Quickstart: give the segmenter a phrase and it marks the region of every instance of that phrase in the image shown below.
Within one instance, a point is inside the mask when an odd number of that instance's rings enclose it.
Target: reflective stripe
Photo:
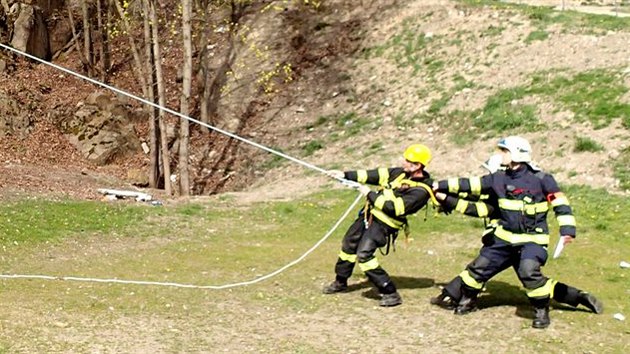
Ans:
[[[387,215],[382,211],[378,209],[372,209],[371,212],[374,216],[386,224],[392,227],[392,228],[399,229],[404,225],[404,223],[391,217]]]
[[[484,217],[488,216],[488,209],[486,204],[482,202],[477,202],[475,204],[477,211],[477,215],[480,217]]]
[[[377,197],[374,203],[374,206],[379,209],[381,209],[384,207],[384,203],[388,200],[387,199],[384,195],[381,195]]]
[[[356,262],[357,257],[356,254],[351,254],[345,253],[342,249],[339,253],[339,258],[344,261],[347,261],[352,263]]]
[[[361,183],[365,183],[366,182],[368,177],[367,172],[366,170],[357,170],[357,182]]]
[[[362,271],[364,272],[378,268],[380,265],[377,257],[375,257],[370,260],[366,262],[360,263],[362,262],[359,262],[359,266]]]
[[[457,178],[452,178],[448,179],[448,189],[449,193],[457,193],[459,190],[459,179]]]
[[[542,245],[547,245],[549,242],[549,234],[525,234],[515,233],[505,230],[502,225],[498,225],[495,231],[495,236],[513,244],[533,242],[534,243]]]
[[[557,207],[555,206],[564,205],[569,205],[569,202],[567,198],[563,193],[559,192],[554,194],[555,197],[556,198],[551,201],[552,206]]]
[[[532,204],[526,204],[520,200],[516,200],[501,198],[499,201],[499,206],[501,209],[513,211],[525,211],[526,214],[531,215],[539,213],[547,212],[549,210],[547,202],[543,202]]]
[[[471,192],[472,195],[477,195],[477,196],[481,194],[481,181],[480,177],[470,177],[469,180]]]
[[[456,206],[456,211],[463,213],[465,212],[469,203],[469,202],[462,199],[459,199]]]
[[[402,198],[398,197],[393,200],[395,213],[398,216],[400,216],[405,214],[405,208],[404,201]]]
[[[477,282],[474,278],[472,278],[467,270],[462,271],[459,275],[462,279],[463,282],[467,285],[473,288],[478,290],[482,289],[483,285],[483,283],[481,283]]]
[[[389,177],[389,172],[387,168],[378,168],[378,172],[379,180],[378,184],[381,186],[387,186],[387,184]]]
[[[534,298],[551,297],[553,296],[553,291],[557,282],[557,281],[550,279],[548,279],[544,285],[538,288],[531,290],[527,292],[527,296],[530,298]]]
[[[576,221],[574,216],[572,215],[561,215],[557,216],[557,219],[559,226],[576,226]]]

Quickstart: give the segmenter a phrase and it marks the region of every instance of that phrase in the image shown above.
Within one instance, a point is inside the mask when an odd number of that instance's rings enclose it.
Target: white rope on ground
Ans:
[[[28,275],[14,274],[0,274],[0,278],[7,279],[32,279],[55,280],[86,282],[109,283],[162,286],[171,287],[201,289],[212,289],[217,290],[249,285],[257,283],[272,277],[282,272],[303,260],[307,256],[320,246],[338,227],[363,197],[360,193],[355,200],[334,225],[318,242],[298,258],[282,267],[272,272],[248,281],[233,283],[222,285],[204,285],[184,284],[169,282],[139,281],[131,280],[94,278],[67,276]]]
[[[38,275],[0,274],[0,278],[9,279],[29,279],[62,280],[92,282],[166,286],[186,288],[209,289],[223,289],[253,284],[269,278],[278,274],[299,262],[323,243],[334,231],[345,218],[363,196],[359,193],[356,199],[326,235],[305,253],[297,259],[269,274],[247,281],[217,286],[210,285],[204,286],[174,283],[112,279],[87,278],[67,276],[56,276]],[[44,60],[1,43],[0,47],[23,56],[40,63],[51,67],[133,99],[179,117],[198,124],[230,137],[286,159],[301,165],[307,168],[326,174],[326,170],[255,142],[214,126],[208,124],[152,102],[119,89],[70,70]],[[343,178],[339,178],[333,177],[348,187],[355,188],[360,185],[356,182],[347,180]]]

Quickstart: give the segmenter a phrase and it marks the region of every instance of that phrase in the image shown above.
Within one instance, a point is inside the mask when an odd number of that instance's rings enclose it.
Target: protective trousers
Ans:
[[[388,242],[388,236],[396,234],[397,230],[390,227],[382,223],[376,219],[366,229],[363,217],[361,215],[350,227],[343,238],[341,251],[335,267],[335,271],[337,276],[337,280],[345,283],[352,274],[356,262],[358,262],[360,269],[364,271],[369,280],[376,286],[381,294],[390,294],[396,292],[396,288],[388,274],[380,265],[376,256],[375,252],[378,248],[386,246]]]
[[[482,248],[478,257],[466,267],[466,270],[460,274],[463,283],[467,290],[478,293],[487,281],[497,274],[510,266],[514,266],[516,272],[519,279],[527,291],[527,296],[532,300],[538,300],[549,299],[553,291],[555,284],[542,274],[541,267],[546,263],[547,257],[547,251],[543,246],[533,243],[529,243],[514,245],[495,237],[494,242]]]

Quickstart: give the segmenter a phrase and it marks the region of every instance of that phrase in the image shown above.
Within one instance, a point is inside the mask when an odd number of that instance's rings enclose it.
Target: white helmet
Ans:
[[[500,148],[507,149],[510,153],[512,162],[524,162],[528,163],[532,161],[531,150],[532,152],[531,146],[527,140],[521,137],[515,136],[510,136],[500,140],[497,145]]]

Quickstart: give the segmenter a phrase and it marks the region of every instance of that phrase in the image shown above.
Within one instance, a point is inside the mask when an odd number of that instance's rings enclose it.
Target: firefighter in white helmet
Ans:
[[[596,313],[603,312],[603,305],[593,295],[544,276],[540,270],[547,260],[546,248],[549,243],[548,227],[546,220],[549,207],[553,208],[560,226],[560,232],[564,242],[569,243],[576,235],[575,220],[567,199],[552,176],[543,172],[532,162],[531,147],[528,141],[521,137],[511,136],[499,141],[498,146],[505,171],[500,170],[481,177],[452,179],[435,183],[437,199],[443,199],[443,203],[467,215],[486,217],[490,220],[483,237],[483,246],[478,257],[458,276],[445,286],[441,294],[431,300],[432,304],[454,309],[456,314],[466,314],[476,309],[477,297],[485,282],[508,267],[513,266],[526,291],[535,311],[532,325],[535,329],[549,327],[549,303],[551,299],[574,306],[583,305]],[[470,202],[458,199],[453,194],[463,192],[479,195],[485,194],[489,197],[481,202]]]
[[[394,283],[388,274],[381,266],[375,254],[376,248],[387,247],[393,243],[399,231],[407,228],[407,216],[415,213],[424,207],[431,198],[435,201],[431,187],[432,181],[429,174],[425,169],[432,157],[429,148],[421,144],[413,144],[404,151],[403,167],[348,171],[344,172],[333,170],[327,172],[330,176],[339,180],[344,179],[361,183],[359,189],[366,197],[366,207],[345,234],[335,267],[336,279],[322,289],[324,294],[331,294],[348,290],[348,280],[352,274],[356,262],[381,295],[380,306],[396,306],[402,304],[402,299]],[[378,191],[373,191],[365,184],[381,187]]]

